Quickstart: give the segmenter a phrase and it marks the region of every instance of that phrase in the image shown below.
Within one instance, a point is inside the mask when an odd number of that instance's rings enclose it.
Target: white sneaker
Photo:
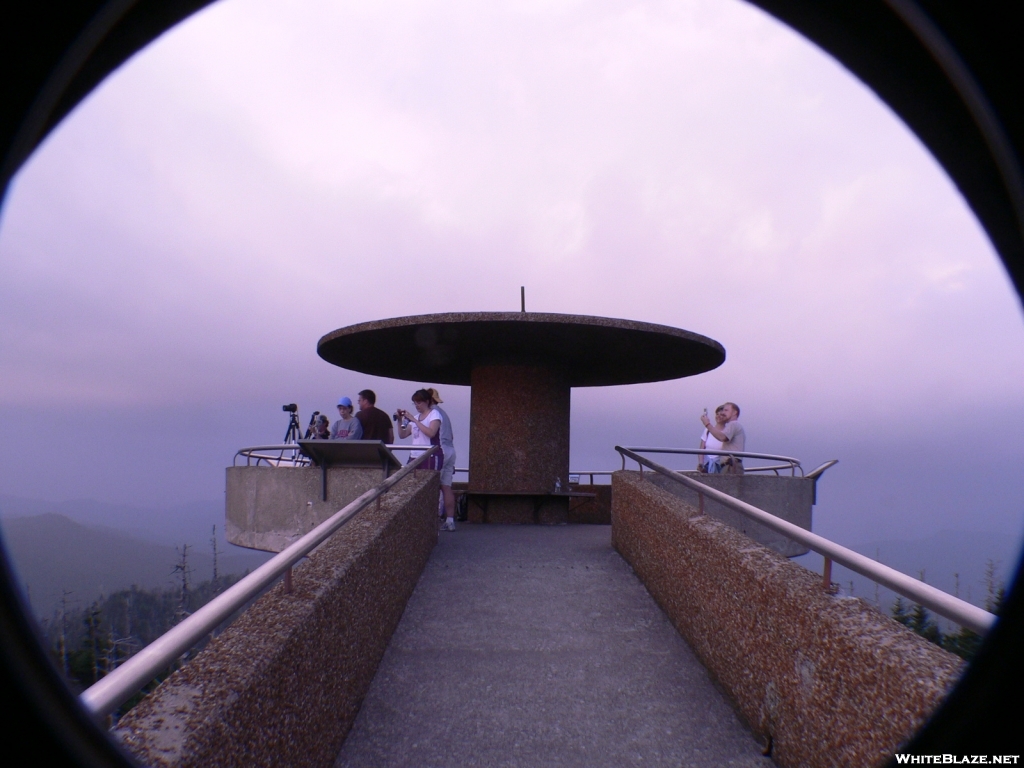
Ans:
[[[442,531],[455,532],[455,525],[454,520],[449,518],[450,519],[446,519],[444,523],[442,523],[440,530]]]

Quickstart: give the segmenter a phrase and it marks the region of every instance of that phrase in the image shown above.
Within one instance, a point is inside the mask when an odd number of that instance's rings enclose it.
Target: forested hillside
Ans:
[[[189,566],[196,582],[213,579],[214,558],[211,527],[203,538],[196,536],[192,540],[162,544],[138,539],[114,529],[81,524],[61,514],[50,513],[2,520],[4,543],[16,569],[19,581],[37,617],[49,618],[62,607],[82,608],[105,596],[134,586],[144,590],[168,590],[176,584],[175,569],[182,549],[187,545]],[[253,569],[267,560],[270,555],[218,543],[217,564],[219,574],[239,573]]]

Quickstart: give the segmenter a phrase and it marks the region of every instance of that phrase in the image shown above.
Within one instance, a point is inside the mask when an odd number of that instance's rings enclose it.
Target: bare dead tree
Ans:
[[[189,602],[190,586],[189,581],[192,570],[188,563],[187,556],[189,545],[185,544],[180,548],[176,548],[180,558],[178,562],[174,566],[172,573],[176,573],[180,574],[181,582],[179,605],[176,615],[176,622],[179,622],[190,615],[189,606]]]
[[[63,671],[66,677],[69,675],[69,670],[67,648],[67,633],[68,629],[67,622],[67,613],[68,599],[74,592],[64,589],[62,591],[60,615],[60,624],[59,647]]]
[[[874,600],[876,608],[880,609],[880,585],[876,580],[874,583]],[[881,563],[879,549],[880,548],[876,547],[876,553],[875,560]]]
[[[216,531],[216,525],[213,525],[212,530],[211,542],[213,558],[213,564],[212,583],[214,595],[219,594],[220,590],[218,568],[218,551]]]

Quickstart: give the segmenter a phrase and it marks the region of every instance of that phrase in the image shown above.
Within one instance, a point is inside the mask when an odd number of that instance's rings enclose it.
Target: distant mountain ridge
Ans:
[[[998,583],[1008,587],[1016,570],[1021,554],[1021,540],[1019,536],[980,531],[956,531],[944,530],[919,539],[905,540],[879,540],[849,547],[855,551],[913,577],[920,578],[922,572],[927,583],[978,606],[984,606],[987,595],[985,575],[989,560],[994,566],[994,575]],[[874,604],[877,595],[880,609],[888,613],[896,594],[837,564],[833,569],[832,579],[848,594],[852,590],[854,595]],[[811,570],[821,573],[821,557],[812,553],[793,559]]]
[[[62,515],[83,525],[112,529],[139,539],[167,545],[208,546],[212,527],[217,526],[220,543],[227,546],[223,536],[224,524],[224,504],[222,500],[202,500],[166,507],[147,507],[101,502],[90,499],[51,501],[0,495],[0,521],[21,517],[31,517],[49,513]]]
[[[5,517],[2,522],[3,540],[23,589],[30,599],[34,614],[49,618],[59,606],[64,590],[70,591],[69,600],[79,607],[87,605],[101,596],[136,585],[144,589],[169,588],[178,583],[172,572],[179,556],[173,543],[160,543],[144,540],[107,526],[86,525],[54,511],[29,516]],[[222,575],[250,570],[265,562],[271,555],[219,544],[218,571]],[[206,581],[212,577],[213,558],[209,531],[204,539],[189,541],[188,559],[192,582]]]
[[[177,559],[175,548],[187,543],[195,581],[202,581],[212,576],[211,528],[217,525],[220,573],[242,572],[265,562],[271,555],[228,545],[223,536],[224,504],[217,500],[199,501],[164,509],[137,507],[86,500],[51,502],[0,495],[0,529],[23,586],[30,591],[35,613],[50,617],[64,589],[71,589],[79,605],[86,605],[100,596],[135,584],[143,588],[161,588],[174,583],[170,574]],[[959,597],[981,606],[986,598],[984,576],[988,559],[996,564],[996,578],[1008,586],[1017,566],[1022,542],[1020,534],[946,530],[913,540],[881,540],[855,545],[850,548],[916,578],[923,569],[927,583],[952,594],[958,590],[954,574],[959,574]],[[832,577],[848,593],[852,581],[853,593],[873,603],[876,595],[874,582],[836,565]],[[813,554],[794,559],[809,569],[821,573],[821,557]],[[876,591],[882,611],[887,611],[895,596],[886,589]]]
[[[944,530],[923,538],[910,540],[896,540],[867,542],[854,549],[873,558],[877,555],[882,562],[916,577],[923,571],[925,580],[932,585],[951,592],[956,589],[954,575],[959,573],[961,597],[966,598],[966,589],[970,586],[973,599],[983,576],[987,561],[991,560],[996,565],[996,576],[1005,583],[1009,581],[1020,557],[1022,541],[1017,537],[991,532],[960,530]]]

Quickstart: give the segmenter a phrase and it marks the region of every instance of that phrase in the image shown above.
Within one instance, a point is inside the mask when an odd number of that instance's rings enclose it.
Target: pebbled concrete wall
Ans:
[[[293,571],[294,592],[286,595],[280,583],[258,601],[193,660],[176,672],[123,718],[113,732],[144,765],[216,768],[263,766],[332,766],[437,538],[438,472],[417,471],[346,525]]]
[[[771,757],[782,767],[880,766],[920,727],[958,679],[964,662],[884,616],[861,599],[828,594],[822,587],[821,578],[709,516],[699,516],[694,508],[633,472],[618,472],[613,476],[612,541],[757,734],[771,743]]]

